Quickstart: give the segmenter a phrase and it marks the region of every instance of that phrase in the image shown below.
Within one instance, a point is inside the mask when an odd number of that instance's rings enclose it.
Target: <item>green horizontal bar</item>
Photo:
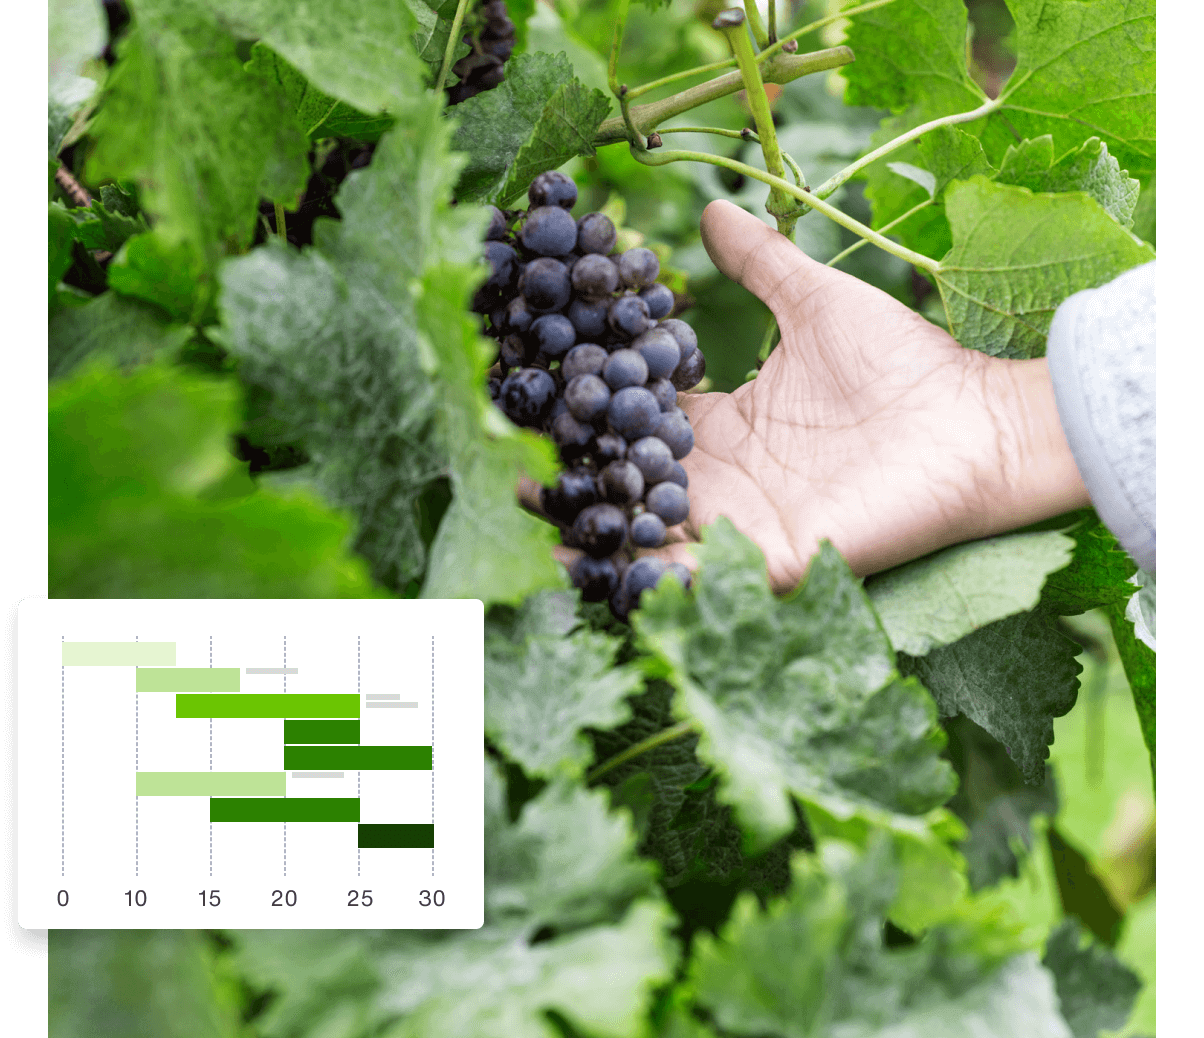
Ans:
[[[142,694],[221,694],[238,693],[240,671],[236,668],[177,668],[173,669],[141,669],[137,670],[136,685],[137,691]],[[208,713],[203,716],[216,716]]]
[[[289,770],[430,770],[432,766],[432,751],[430,746],[285,746],[284,751],[284,769]]]
[[[358,847],[363,848],[434,848],[434,824],[369,824],[361,823],[358,828]]]
[[[174,666],[176,661],[176,642],[62,642],[62,666]]]
[[[141,796],[241,796],[283,797],[286,792],[285,772],[137,772],[136,793]]]
[[[291,798],[213,798],[210,802],[210,822],[359,822],[360,811],[358,798]]]
[[[284,743],[343,743],[358,744],[360,737],[360,722],[356,720],[285,720],[284,725]]]
[[[332,716],[359,718],[359,696],[355,694],[222,694],[206,695],[180,694],[176,696],[176,718],[236,717],[241,718],[328,718]]]

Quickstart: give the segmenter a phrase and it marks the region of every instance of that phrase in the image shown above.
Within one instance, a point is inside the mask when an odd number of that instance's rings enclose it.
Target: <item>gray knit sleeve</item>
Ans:
[[[1074,294],[1058,306],[1048,334],[1047,358],[1060,420],[1077,466],[1101,520],[1143,570],[1156,571],[1155,470],[1155,262],[1128,271],[1106,285]]]

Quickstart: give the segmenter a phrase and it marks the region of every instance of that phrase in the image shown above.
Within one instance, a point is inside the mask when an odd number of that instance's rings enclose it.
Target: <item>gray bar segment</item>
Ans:
[[[297,668],[278,667],[274,668],[253,668],[249,667],[245,669],[245,673],[249,675],[294,675],[298,673]]]
[[[417,708],[419,704],[416,702],[369,702],[365,704],[367,708]]]
[[[290,773],[292,778],[307,778],[324,779],[343,778],[345,773],[341,771],[295,771]]]
[[[365,696],[368,701],[400,701],[400,694],[395,693],[381,694],[374,694],[370,693]]]

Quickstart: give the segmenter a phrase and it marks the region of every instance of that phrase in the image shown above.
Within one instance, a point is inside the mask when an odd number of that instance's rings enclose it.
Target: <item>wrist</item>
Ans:
[[[1004,532],[1091,505],[1090,497],[1077,467],[1058,414],[1051,376],[1045,357],[1026,360],[988,359],[990,388],[986,400],[997,430],[998,470],[993,491],[984,497],[984,521],[992,533]]]

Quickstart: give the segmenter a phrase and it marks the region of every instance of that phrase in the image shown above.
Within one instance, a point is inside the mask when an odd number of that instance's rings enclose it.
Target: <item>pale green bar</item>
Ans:
[[[176,644],[172,642],[62,642],[62,666],[174,666],[176,662]]]
[[[207,772],[137,772],[136,793],[140,796],[284,796],[286,792],[285,772]]]
[[[240,670],[236,668],[143,668],[136,671],[136,688],[139,693],[150,694],[234,694],[240,691]]]

